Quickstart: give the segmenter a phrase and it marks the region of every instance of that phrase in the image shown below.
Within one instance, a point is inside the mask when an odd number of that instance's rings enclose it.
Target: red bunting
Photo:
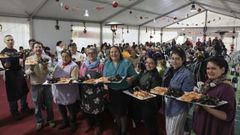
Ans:
[[[119,7],[118,6],[118,2],[114,1],[112,3],[112,7],[115,8]]]

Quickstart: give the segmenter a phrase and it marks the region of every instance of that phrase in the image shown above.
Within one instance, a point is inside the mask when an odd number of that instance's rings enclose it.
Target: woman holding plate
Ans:
[[[159,97],[154,97],[156,98],[151,98],[143,101],[136,99],[135,101],[134,99],[135,105],[138,111],[135,112],[141,113],[140,114],[141,118],[143,121],[147,129],[149,135],[158,135],[158,131],[157,114],[161,104],[161,98]],[[145,62],[145,65],[146,69],[143,73],[139,75],[139,79],[137,85],[142,90],[147,91],[149,92],[151,88],[152,89],[158,86],[161,86],[161,78],[156,67],[157,65],[157,61],[155,58],[149,57],[148,57]]]
[[[228,64],[223,58],[219,57],[213,57],[208,60],[206,74],[207,72],[208,79],[204,84],[201,91],[205,94],[228,102],[228,103],[221,106],[215,108],[211,108],[206,106],[199,107],[194,111],[193,120],[193,129],[196,133],[198,135],[233,135],[234,133],[234,121],[236,112],[236,108],[235,93],[233,88],[230,82],[226,80],[226,75],[229,69]]]
[[[110,56],[109,60],[107,60],[104,66],[104,70],[103,73],[104,77],[111,77],[119,75],[125,77],[126,79],[119,83],[114,83],[108,84],[109,96],[109,108],[115,119],[117,124],[117,134],[121,135],[125,135],[126,134],[127,122],[127,116],[128,100],[128,96],[123,93],[123,91],[132,89],[132,85],[133,81],[137,79],[137,74],[134,69],[133,64],[128,60],[123,58],[120,50],[117,46],[113,46],[110,50]]]
[[[61,115],[63,120],[62,125],[58,128],[61,129],[65,128],[69,126],[69,119],[67,115],[67,110],[69,111],[70,117],[70,131],[74,133],[77,129],[76,117],[77,117],[77,110],[76,102],[79,98],[79,89],[78,84],[75,84],[72,83],[68,84],[53,84],[52,87],[53,100],[58,106]],[[78,79],[79,72],[78,67],[76,63],[72,61],[70,51],[64,49],[61,53],[62,60],[57,63],[53,72],[53,78],[61,78],[74,79]]]
[[[104,97],[103,88],[101,84],[82,84],[80,89],[81,101],[81,108],[85,115],[87,119],[88,125],[89,127],[84,131],[86,132],[90,131],[95,125],[99,127],[96,134],[99,135],[102,133],[101,113],[104,111]],[[95,47],[88,47],[86,50],[87,58],[83,63],[81,66],[80,71],[80,78],[84,77],[88,78],[92,78],[96,79],[101,77],[103,72],[103,66],[104,66],[97,57],[97,51]]]
[[[191,71],[185,66],[186,60],[186,56],[184,51],[180,48],[176,48],[174,49],[173,49],[170,55],[170,61],[171,67],[166,70],[163,76],[163,80],[162,85],[164,87],[168,87],[176,92],[188,92],[192,91],[195,83],[194,81],[194,77]],[[183,135],[184,131],[184,126],[190,106],[188,103],[176,100],[176,99],[165,97],[165,107],[166,131],[167,135]]]

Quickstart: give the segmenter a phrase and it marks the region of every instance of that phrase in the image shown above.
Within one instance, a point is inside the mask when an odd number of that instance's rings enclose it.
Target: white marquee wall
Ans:
[[[41,20],[35,19],[37,20],[33,20],[33,36],[36,40],[40,41],[45,45],[50,47],[52,49],[50,50],[55,50],[55,46],[57,41],[62,41],[67,44],[70,42],[71,36],[71,30],[70,32],[71,27],[71,23],[69,22],[67,22],[59,21],[60,30],[57,30],[55,29],[56,21]]]
[[[0,23],[2,26],[2,31],[0,33],[0,49],[1,51],[4,47],[5,48],[4,40],[4,36],[7,35],[13,35],[15,42],[15,48],[17,49],[21,46],[28,47],[28,39],[30,38],[29,29],[29,23],[28,19],[13,18],[7,17],[0,17]]]
[[[79,51],[83,47],[90,44],[94,44],[100,45],[100,25],[98,24],[86,23],[88,33],[83,35],[83,23],[71,22],[59,21],[60,30],[55,30],[56,21],[34,19],[32,23],[32,31],[33,37],[37,40],[41,41],[45,45],[49,46],[54,52],[55,48],[56,41],[62,40],[65,44],[69,44],[71,37],[72,39],[72,34],[70,30],[72,24],[74,25],[73,30],[75,31],[79,31],[77,36],[73,35],[73,39],[78,45]],[[15,41],[15,47],[17,50],[19,46],[24,46],[24,48],[28,48],[28,43],[27,43],[30,38],[30,24],[27,18],[18,18],[0,17],[0,22],[3,26],[3,30],[0,34],[0,49],[3,49],[5,46],[3,42],[3,37],[7,34],[13,34]],[[115,43],[122,43],[123,39],[125,43],[138,42],[138,27],[129,27],[129,33],[127,33],[126,26],[119,26],[117,32],[117,36]],[[141,28],[140,35],[140,43],[151,42],[149,41],[156,42],[160,42],[160,30],[156,28],[155,35],[153,33],[153,29],[149,28],[147,34],[145,28]],[[173,38],[177,38],[178,34],[176,29],[168,30],[164,29],[163,34],[163,42],[168,42]],[[103,31],[103,42],[112,43],[112,33],[109,26],[104,26]],[[224,38],[224,42],[228,45],[231,41],[231,38]],[[240,38],[237,38],[235,42],[240,43]],[[150,39],[151,32],[153,37],[154,38]],[[237,49],[240,50],[240,46],[238,45]],[[124,28],[123,33],[122,32],[122,27]],[[240,30],[238,29],[235,31],[239,32]]]

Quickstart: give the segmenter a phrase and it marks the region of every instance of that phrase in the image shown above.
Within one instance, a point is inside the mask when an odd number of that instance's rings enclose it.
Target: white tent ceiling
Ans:
[[[213,13],[218,13],[224,15],[230,16],[239,19],[240,17],[240,0],[116,0],[119,5],[117,8],[113,8],[111,4],[112,4],[113,0],[0,0],[0,16],[5,16],[25,18],[47,19],[52,20],[84,22],[83,21],[89,22],[102,23],[104,24],[108,22],[115,21],[120,22],[127,25],[139,26],[143,26],[164,28],[182,20],[189,21],[192,19],[186,19],[186,17],[190,18],[192,16],[193,19],[196,14],[203,17],[194,21],[200,22],[205,21],[205,17],[204,12],[206,10],[210,11],[208,17],[209,18],[214,17]],[[193,3],[196,5],[196,9],[201,9],[201,12],[190,12],[191,7]],[[89,14],[89,18],[84,16],[85,10],[88,10]],[[234,23],[230,25],[239,25],[238,23]],[[198,26],[202,26],[200,23]],[[229,23],[232,21],[228,21]],[[192,24],[191,22],[188,24]]]
[[[205,21],[206,12],[203,12],[195,15],[189,18],[185,19],[181,21],[179,21],[173,24],[168,26],[167,28],[177,28],[200,27],[204,27],[206,22],[208,28],[209,27],[239,27],[240,25],[240,19],[239,19],[232,17],[220,14],[215,13],[210,11],[208,11],[207,14],[208,19],[206,20]]]

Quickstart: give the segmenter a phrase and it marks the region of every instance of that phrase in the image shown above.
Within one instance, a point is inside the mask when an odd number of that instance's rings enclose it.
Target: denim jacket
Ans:
[[[195,83],[193,74],[192,73],[189,69],[184,66],[183,66],[175,72],[174,75],[171,80],[169,86],[171,88],[178,90],[186,91],[187,92],[192,91]],[[170,117],[175,116],[185,111],[187,112],[189,108],[189,104],[187,103],[182,102],[171,98],[165,98],[165,114]],[[169,74],[168,72],[170,71],[168,68],[164,74],[163,78],[163,82],[164,80]]]

